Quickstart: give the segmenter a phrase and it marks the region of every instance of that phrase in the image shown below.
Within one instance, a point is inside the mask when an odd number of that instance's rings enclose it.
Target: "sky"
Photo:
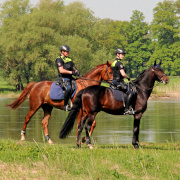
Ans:
[[[132,15],[134,10],[138,10],[138,11],[142,12],[145,17],[145,22],[150,23],[152,22],[153,18],[153,10],[157,5],[159,2],[163,2],[165,0],[78,0],[81,2],[85,5],[85,7],[90,9],[90,10],[94,12],[94,16],[102,19],[105,18],[109,18],[113,20],[128,21],[132,20],[130,18]],[[77,1],[75,0],[64,0],[64,4],[67,5],[70,3]],[[30,3],[34,5],[35,5],[40,1],[38,0],[30,0]],[[6,0],[0,0],[1,4],[2,3]]]

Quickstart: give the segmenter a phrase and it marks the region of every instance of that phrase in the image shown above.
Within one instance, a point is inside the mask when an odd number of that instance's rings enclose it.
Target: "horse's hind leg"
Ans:
[[[94,120],[91,127],[89,134],[89,136],[92,136],[92,134],[96,126],[96,121]],[[83,137],[82,139],[82,143],[86,142],[86,137]]]
[[[44,112],[44,117],[42,121],[42,124],[44,132],[45,138],[49,143],[50,144],[54,144],[52,140],[50,138],[48,130],[48,124],[51,114],[53,107],[48,105],[49,104],[44,104],[43,103],[42,108]]]
[[[91,136],[96,126],[96,121],[94,120],[91,127],[89,134]]]
[[[30,104],[30,109],[27,115],[26,115],[24,124],[23,128],[21,132],[21,140],[24,141],[25,141],[25,133],[27,125],[29,122],[31,118],[39,108],[39,106],[34,107],[36,106],[32,107],[31,106]]]
[[[88,120],[85,127],[86,133],[86,141],[87,145],[91,150],[93,148],[91,142],[90,135],[90,131],[93,123],[96,115],[88,115]]]
[[[80,138],[81,140],[81,133],[82,131],[87,118],[87,114],[85,113],[82,114],[82,112],[79,112],[77,119],[77,130],[76,143],[79,148],[81,145]]]

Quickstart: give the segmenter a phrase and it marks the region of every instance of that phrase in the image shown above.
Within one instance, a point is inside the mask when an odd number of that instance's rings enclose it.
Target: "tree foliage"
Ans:
[[[166,70],[164,71],[169,75],[180,75],[179,67],[180,65],[180,60],[179,45],[178,47],[180,40],[180,27],[179,29],[180,22],[179,9],[180,1],[178,0],[177,2],[164,0],[166,1],[158,3],[157,7],[154,8],[154,17],[153,21],[151,25],[152,37],[155,42],[155,48],[153,53],[149,61],[149,65],[155,59],[162,60],[163,62],[163,66]]]
[[[150,25],[144,22],[144,16],[142,12],[134,10],[130,22],[126,21],[116,21],[109,19],[102,19],[96,18],[91,10],[85,7],[83,3],[79,2],[75,2],[65,6],[63,0],[40,0],[35,7],[31,6],[28,0],[7,0],[1,5],[0,18],[0,61],[1,75],[14,85],[23,88],[23,83],[27,84],[31,81],[55,80],[57,74],[57,70],[55,64],[55,60],[60,54],[60,46],[67,43],[71,48],[70,56],[74,61],[78,69],[84,74],[96,65],[101,63],[105,63],[107,60],[112,61],[115,57],[115,50],[120,47],[124,48],[127,52],[124,63],[127,68],[127,73],[134,78],[137,74],[148,66],[154,63],[154,60],[162,60],[165,71],[168,75],[180,75],[179,33],[179,24],[180,0],[174,1],[168,0],[158,3],[154,10],[154,19]]]

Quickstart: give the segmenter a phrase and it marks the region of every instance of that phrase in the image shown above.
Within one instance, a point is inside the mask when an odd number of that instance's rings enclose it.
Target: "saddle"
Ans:
[[[66,86],[67,85],[69,85],[67,84],[71,82],[64,82],[57,80],[58,81],[54,81],[51,86],[50,89],[50,96],[51,100],[64,100],[64,94]],[[77,88],[76,81],[73,80],[72,82],[72,86],[71,99],[73,98],[75,93],[76,93]]]
[[[115,99],[115,100],[119,101],[123,101],[123,102],[125,106],[125,102],[127,101],[128,92],[130,91],[134,93],[135,94],[137,94],[136,87],[131,83],[125,84],[127,83],[120,83],[120,85],[116,86],[113,84],[112,83],[110,87],[109,87],[111,90]]]

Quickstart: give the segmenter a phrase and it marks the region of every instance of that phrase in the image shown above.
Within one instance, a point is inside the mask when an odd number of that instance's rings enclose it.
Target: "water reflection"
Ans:
[[[141,120],[140,131],[140,142],[157,142],[176,141],[180,141],[180,100],[162,100],[160,101],[149,101],[147,110],[144,114]],[[93,138],[92,139],[94,143],[103,144],[120,144],[131,143],[132,140],[133,118],[132,116],[120,116],[110,115],[100,111],[96,118],[97,125],[93,134]],[[28,99],[18,110],[12,110],[4,105],[10,103],[15,99],[9,98],[0,98],[0,138],[9,138],[17,140],[21,139],[20,138],[20,133],[24,123],[25,117],[27,113],[29,108],[29,104]],[[69,113],[54,108],[52,112],[51,118],[49,122],[49,132],[52,139],[55,143],[64,143],[62,144],[70,143],[75,144],[76,128],[76,124],[75,124],[72,132],[68,138],[64,140],[61,140],[57,137],[59,136],[59,132],[68,114]],[[31,141],[35,140],[38,142],[43,142],[43,133],[42,128],[41,121],[43,117],[43,111],[40,109],[33,117],[27,127],[26,134],[26,140]],[[83,136],[86,133],[83,131]]]

